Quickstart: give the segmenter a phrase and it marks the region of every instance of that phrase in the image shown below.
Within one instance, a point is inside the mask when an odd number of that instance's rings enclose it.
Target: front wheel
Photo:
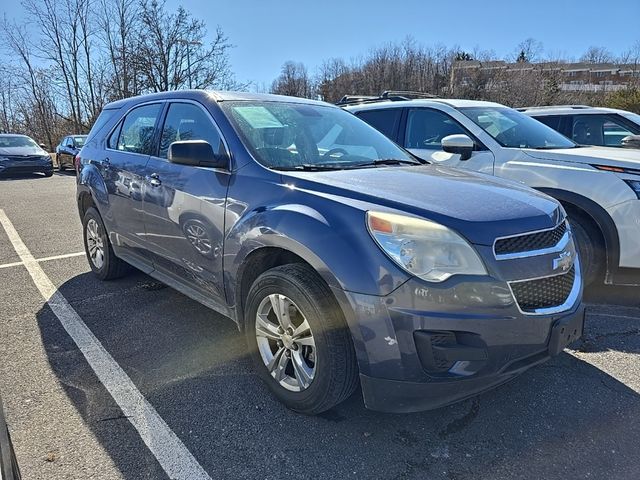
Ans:
[[[124,275],[128,270],[128,265],[114,254],[113,249],[106,233],[106,230],[99,213],[95,208],[91,207],[86,210],[83,221],[83,233],[85,250],[88,261],[93,272],[102,280],[109,280],[118,278]]]
[[[600,234],[586,221],[578,216],[569,217],[569,223],[574,236],[576,247],[579,254],[583,280],[585,286],[590,285],[602,280],[606,258],[605,253],[600,241]]]
[[[251,288],[246,300],[245,323],[247,340],[258,374],[277,398],[290,409],[305,414],[318,414],[331,408],[349,397],[357,387],[358,371],[351,337],[342,313],[330,290],[322,280],[310,267],[299,264],[290,264],[271,269],[259,276]]]

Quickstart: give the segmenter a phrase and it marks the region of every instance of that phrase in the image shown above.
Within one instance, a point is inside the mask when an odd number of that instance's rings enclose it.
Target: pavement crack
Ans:
[[[101,422],[118,420],[127,419],[131,418],[131,416],[123,415],[118,415],[120,416],[109,417],[100,419],[99,421]]]

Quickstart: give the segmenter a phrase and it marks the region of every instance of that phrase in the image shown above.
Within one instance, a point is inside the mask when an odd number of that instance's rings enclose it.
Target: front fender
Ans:
[[[386,295],[407,281],[409,276],[396,266],[380,249],[367,232],[364,212],[354,208],[334,208],[324,214],[306,205],[288,204],[272,208],[258,209],[246,215],[233,226],[226,236],[225,245],[225,257],[234,259],[225,269],[232,285],[236,285],[238,274],[247,257],[258,248],[277,247],[295,254],[307,262],[322,276],[330,287],[373,295]]]

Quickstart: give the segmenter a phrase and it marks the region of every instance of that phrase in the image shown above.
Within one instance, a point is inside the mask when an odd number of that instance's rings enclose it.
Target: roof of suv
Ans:
[[[622,114],[629,113],[623,110],[601,107],[594,107],[583,105],[558,105],[556,106],[541,106],[521,108],[518,110],[528,115],[533,116],[565,115],[580,114],[592,114],[615,113],[620,113]]]
[[[495,107],[506,107],[497,103],[485,101],[461,99],[413,99],[415,100],[391,101],[383,101],[349,105],[344,107],[344,109],[358,111],[363,110],[385,108],[418,107],[422,107],[430,105],[446,105],[453,108],[476,107],[488,106]]]
[[[139,103],[156,100],[175,99],[198,99],[202,100],[207,99],[217,102],[228,101],[265,101],[295,103],[313,104],[327,106],[334,106],[328,103],[309,99],[270,94],[225,91],[203,90],[178,90],[173,91],[154,93],[115,101],[108,104],[103,108],[119,108],[134,101]]]

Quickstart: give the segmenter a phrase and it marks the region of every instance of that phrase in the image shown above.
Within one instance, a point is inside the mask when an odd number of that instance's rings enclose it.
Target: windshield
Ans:
[[[468,107],[458,109],[465,115],[489,134],[503,147],[514,148],[557,149],[576,148],[576,144],[551,128],[532,118],[508,107],[500,107]]]
[[[640,126],[640,115],[630,112],[626,112],[622,115],[635,123]]]
[[[25,147],[32,147],[39,148],[38,144],[32,139],[28,137],[24,136],[0,136],[0,148]]]
[[[84,136],[74,136],[73,138],[74,142],[77,147],[82,147],[85,143],[87,136],[82,135]]]
[[[268,167],[278,169],[309,169],[318,168],[333,169],[354,168],[385,163],[420,163],[382,134],[351,114],[340,109],[327,106],[295,103],[248,101],[235,102],[222,102],[222,106],[243,139],[246,146],[258,161]]]

